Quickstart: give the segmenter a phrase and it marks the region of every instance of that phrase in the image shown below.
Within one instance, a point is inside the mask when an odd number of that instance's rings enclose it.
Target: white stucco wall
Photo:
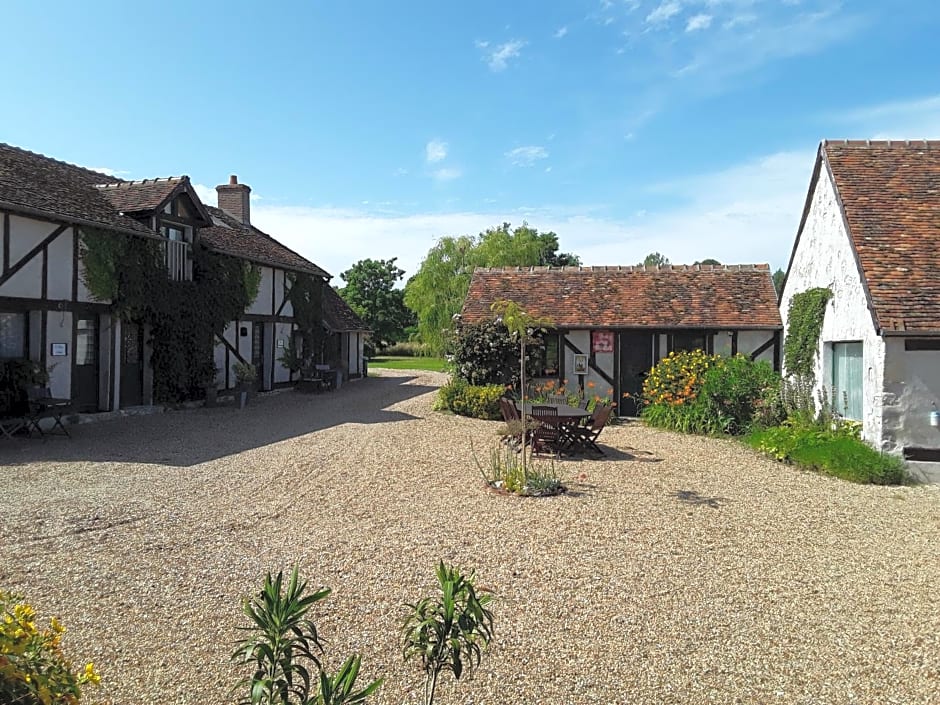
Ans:
[[[880,448],[882,440],[882,389],[884,374],[884,342],[876,333],[866,296],[831,181],[823,168],[812,197],[809,211],[798,248],[793,259],[781,301],[781,313],[786,331],[790,303],[795,294],[816,287],[830,288],[833,295],[826,309],[815,366],[816,384],[814,395],[818,395],[822,385],[831,388],[832,380],[831,343],[837,342],[861,341],[863,345],[863,438]]]
[[[55,239],[48,247],[47,299],[72,300],[73,260],[74,228],[69,228]]]
[[[47,357],[47,370],[49,370],[49,384],[53,396],[63,398],[70,398],[72,394],[71,383],[71,378],[73,347],[73,320],[71,312],[63,311],[59,312],[50,312],[47,317],[46,328],[46,339],[47,353],[53,343],[67,343],[67,356]]]
[[[274,357],[276,362],[274,369],[275,379],[274,377],[275,384],[290,381],[290,371],[278,360],[284,353],[291,340],[291,324],[277,323],[275,326],[275,340]],[[277,346],[280,340],[282,347]]]

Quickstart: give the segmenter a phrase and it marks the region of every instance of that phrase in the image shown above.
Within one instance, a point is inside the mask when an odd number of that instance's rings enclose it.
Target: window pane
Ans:
[[[832,402],[835,409],[849,419],[862,420],[863,400],[863,349],[861,341],[850,343],[833,343],[832,391]]]
[[[78,319],[76,336],[75,361],[76,365],[95,365],[97,354],[97,323],[96,319]]]
[[[0,313],[0,358],[8,359],[25,357],[26,345],[26,315],[21,313]]]
[[[678,333],[673,335],[673,340],[672,351],[680,352],[681,351],[690,351],[698,349],[705,350],[705,334]]]

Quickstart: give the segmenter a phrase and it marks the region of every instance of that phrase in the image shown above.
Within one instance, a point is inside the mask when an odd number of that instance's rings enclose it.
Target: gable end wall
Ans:
[[[817,399],[823,385],[831,390],[832,376],[831,342],[861,341],[863,345],[863,438],[881,448],[884,367],[885,349],[883,340],[875,330],[866,295],[833,185],[827,169],[823,168],[817,181],[798,246],[794,254],[781,302],[781,314],[786,334],[790,302],[795,294],[816,287],[829,288],[834,294],[827,307],[816,358],[814,395]]]

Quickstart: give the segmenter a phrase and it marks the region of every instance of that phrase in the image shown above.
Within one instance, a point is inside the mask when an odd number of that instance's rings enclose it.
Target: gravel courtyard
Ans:
[[[562,461],[557,468],[573,489],[565,496],[533,500],[498,495],[485,490],[471,458],[471,441],[481,459],[495,438],[495,424],[431,412],[432,393],[445,377],[436,373],[387,372],[324,395],[276,394],[257,399],[243,412],[230,407],[177,412],[73,427],[74,439],[0,441],[0,585],[24,593],[43,617],[58,614],[67,625],[66,650],[77,660],[99,663],[104,685],[87,699],[125,705],[234,703],[229,688],[238,677],[227,660],[243,619],[239,600],[260,585],[264,572],[298,564],[314,586],[331,586],[334,593],[313,612],[334,668],[353,650],[364,653],[362,678],[385,677],[375,703],[419,703],[421,677],[416,664],[402,665],[397,635],[406,603],[430,592],[438,559],[477,569],[479,584],[495,592],[496,639],[473,680],[442,688],[437,702],[487,705],[533,703],[940,703],[940,492],[937,487],[868,488],[801,472],[765,460],[733,442],[680,436],[632,424],[604,429],[605,460]]]

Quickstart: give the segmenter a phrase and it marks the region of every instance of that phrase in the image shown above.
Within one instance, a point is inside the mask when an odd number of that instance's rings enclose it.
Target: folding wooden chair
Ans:
[[[554,406],[536,405],[531,408],[531,417],[540,424],[531,434],[532,454],[541,454],[547,450],[554,454],[560,454],[562,442],[562,434],[558,418],[558,409]]]
[[[590,423],[586,426],[571,429],[572,439],[573,443],[582,450],[593,449],[601,455],[605,454],[597,444],[597,439],[603,429],[607,424],[613,411],[613,406],[597,404],[590,418]]]

